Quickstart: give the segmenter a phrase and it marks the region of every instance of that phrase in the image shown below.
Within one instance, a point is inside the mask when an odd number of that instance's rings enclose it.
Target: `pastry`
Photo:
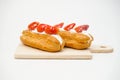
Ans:
[[[28,28],[27,30],[23,30],[22,35],[21,34],[20,39],[24,45],[25,45],[35,48],[46,51],[54,52],[62,50],[65,44],[64,40],[57,34],[58,30],[57,28],[53,27],[52,27],[49,25],[45,24],[41,24],[38,22],[32,22],[29,26],[28,24]]]
[[[91,43],[93,41],[93,37],[89,34],[84,32],[88,29],[89,26],[87,25],[81,25],[77,27],[74,28],[75,24],[76,23],[72,23],[68,25],[61,29],[58,33],[63,39],[65,42],[65,46],[68,47],[76,49],[85,49],[90,47]]]
[[[53,26],[50,25],[37,22],[32,22],[32,23],[28,25],[28,29],[23,31],[21,36],[20,38],[23,44],[24,44],[31,47],[40,49],[46,51],[51,51],[53,52],[62,50],[64,46],[76,49],[85,49],[90,47],[92,40],[93,42],[93,37],[89,34],[83,33],[83,31],[86,32],[89,26],[87,25],[82,25],[75,27],[73,27],[77,24],[73,23],[72,23],[68,25],[63,27],[64,23],[62,22]]]

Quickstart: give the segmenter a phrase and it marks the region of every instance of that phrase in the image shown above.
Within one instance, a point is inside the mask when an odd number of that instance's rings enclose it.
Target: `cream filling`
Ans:
[[[71,29],[70,32],[73,33],[78,33],[73,29]]]
[[[59,35],[55,34],[51,36],[54,36],[60,43],[61,45],[63,41],[62,39]]]
[[[63,29],[65,28],[59,28],[59,31],[67,31]]]

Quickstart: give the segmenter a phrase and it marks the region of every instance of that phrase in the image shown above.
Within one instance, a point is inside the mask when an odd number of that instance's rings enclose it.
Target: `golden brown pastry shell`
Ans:
[[[20,35],[20,41],[21,39],[22,43],[28,46],[42,50],[47,51],[54,52],[62,50],[65,44],[64,39],[62,43],[62,44],[54,37],[49,34],[41,34],[33,32],[29,30],[24,30],[22,33],[21,37]]]
[[[89,47],[90,47],[91,43],[93,39],[93,38],[90,34],[91,38],[89,36],[82,33],[74,33],[67,31],[59,31],[59,33],[58,34],[63,38],[65,42],[65,46],[68,47],[76,49],[85,49]]]

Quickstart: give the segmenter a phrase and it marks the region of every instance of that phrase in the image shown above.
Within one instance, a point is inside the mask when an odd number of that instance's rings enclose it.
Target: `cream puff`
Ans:
[[[25,45],[35,48],[46,51],[54,52],[62,50],[65,44],[64,40],[57,34],[58,30],[58,29],[46,24],[41,24],[38,22],[32,22],[32,23],[28,25],[28,29],[27,30],[23,30],[22,35],[21,34],[20,39],[24,45]]]
[[[93,40],[93,39],[92,35],[91,35],[87,33],[84,32],[88,29],[89,25],[81,25],[77,27],[74,28],[74,26],[77,24],[74,23],[72,23],[68,25],[63,28],[62,27],[58,34],[60,35],[65,42],[65,46],[68,47],[76,49],[85,49],[90,47]]]

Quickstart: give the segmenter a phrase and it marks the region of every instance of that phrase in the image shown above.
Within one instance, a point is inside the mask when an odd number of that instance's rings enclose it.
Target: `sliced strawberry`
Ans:
[[[75,28],[75,31],[79,33],[80,32],[82,32],[83,28],[80,26],[79,26]]]
[[[46,24],[39,24],[37,27],[37,31],[39,32],[43,32],[44,31],[46,26],[50,26]]]
[[[33,22],[29,24],[28,27],[29,30],[34,30],[39,24],[39,22]]]
[[[48,34],[57,34],[57,33],[59,29],[55,27],[54,27],[49,26],[45,27],[45,32]]]
[[[83,30],[86,31],[89,27],[89,25],[81,25],[75,28],[76,33],[77,32],[82,32]]]
[[[45,32],[48,34],[52,34],[51,28],[53,27],[49,26],[46,26],[45,28]]]
[[[63,22],[60,23],[55,25],[52,27],[58,28],[62,28],[64,24]]]
[[[52,34],[57,34],[59,30],[59,29],[55,27],[52,27],[51,32],[52,30]]]
[[[90,25],[81,25],[82,29],[86,31],[87,29],[88,31],[89,26]]]
[[[68,31],[73,28],[76,24],[74,23],[72,23],[64,27],[64,30]]]

